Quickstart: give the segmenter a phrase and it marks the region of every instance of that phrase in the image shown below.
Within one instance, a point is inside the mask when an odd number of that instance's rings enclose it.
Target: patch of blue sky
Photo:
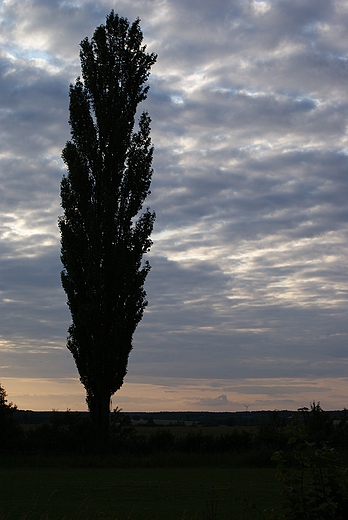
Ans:
[[[306,106],[309,108],[313,108],[317,107],[320,103],[320,99],[313,97],[309,95],[305,95],[298,92],[296,91],[286,90],[278,93],[288,98],[293,100],[295,102],[300,103],[303,107]]]
[[[33,49],[27,49],[25,52],[26,55],[30,58],[35,58],[46,59],[48,60],[50,56],[46,51],[41,50],[32,48]]]
[[[9,55],[16,59],[32,60],[39,59],[48,62],[52,61],[52,57],[45,51],[41,49],[29,48],[25,48],[19,45],[13,44],[8,44],[7,47],[7,51]]]
[[[238,93],[241,90],[236,87],[225,87],[215,86],[212,91],[215,92],[225,94],[229,93],[234,94]]]
[[[319,104],[319,100],[306,96],[297,96],[294,100],[295,102],[299,104],[301,108],[312,109],[316,108]]]
[[[184,101],[182,97],[178,95],[171,95],[170,98],[172,103],[176,105],[180,105],[184,104]]]
[[[76,0],[62,0],[60,3],[60,8],[62,9],[66,7],[75,8],[80,8],[83,6],[83,2],[80,2]]]
[[[46,52],[42,50],[29,48],[30,49],[23,49],[22,48],[20,57],[25,59],[32,60],[42,60],[47,62],[50,63],[51,59],[52,59],[50,55]]]
[[[323,24],[319,22],[312,22],[304,25],[303,30],[303,31],[305,34],[313,36],[314,35],[318,35],[323,32]]]
[[[247,151],[251,153],[255,153],[261,155],[269,151],[270,148],[272,147],[270,143],[264,144],[253,144],[249,143],[239,147],[240,152],[241,151]]]

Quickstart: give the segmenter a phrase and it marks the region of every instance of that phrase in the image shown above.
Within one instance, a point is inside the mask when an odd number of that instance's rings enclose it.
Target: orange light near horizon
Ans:
[[[249,411],[283,409],[295,410],[300,407],[307,406],[314,400],[321,403],[323,410],[330,410],[347,408],[348,378],[328,378],[308,380],[289,378],[229,380],[185,379],[160,378],[151,382],[138,382],[136,378],[128,377],[122,388],[112,398],[112,408],[121,408],[124,412],[187,411],[244,411],[247,402]],[[0,381],[8,395],[8,400],[16,404],[18,408],[37,411],[64,410],[82,411],[87,410],[84,388],[77,378],[50,379],[46,378],[23,378],[3,377]]]

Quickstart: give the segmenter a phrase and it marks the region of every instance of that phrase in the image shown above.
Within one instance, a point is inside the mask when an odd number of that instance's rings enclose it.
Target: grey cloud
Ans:
[[[206,408],[215,408],[224,407],[231,404],[228,400],[226,394],[222,394],[215,398],[203,398],[195,401],[195,404],[199,406],[204,410]]]
[[[347,161],[347,13],[340,2],[321,0],[269,1],[258,7],[251,1],[135,1],[120,1],[116,11],[132,20],[139,16],[149,50],[160,54],[150,79],[151,88],[145,104],[152,118],[152,138],[155,146],[154,175],[149,205],[157,212],[153,248],[148,258],[153,267],[146,284],[149,305],[136,333],[128,372],[138,378],[174,377],[232,379],[240,377],[336,377],[345,375],[347,360]],[[109,1],[80,3],[42,0],[29,2],[10,2],[1,8],[2,23],[0,65],[0,189],[2,214],[0,224],[0,283],[2,366],[11,366],[11,374],[39,373],[76,374],[72,360],[63,348],[70,319],[59,277],[59,185],[64,169],[59,153],[68,137],[68,87],[79,73],[79,45],[81,38],[90,37],[114,5]],[[206,405],[213,407],[227,391],[221,388],[220,396]]]
[[[1,333],[10,338],[14,336],[27,337],[29,342],[37,339],[41,341],[48,340],[52,335],[56,338],[64,338],[69,320],[68,312],[64,305],[65,297],[60,285],[59,273],[61,269],[59,258],[56,254],[56,248],[46,248],[50,251],[37,251],[37,256],[7,259],[2,259],[0,273],[1,282],[0,286],[1,296]]]

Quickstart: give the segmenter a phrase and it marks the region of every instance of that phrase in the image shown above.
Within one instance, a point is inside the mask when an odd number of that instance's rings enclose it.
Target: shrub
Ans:
[[[290,467],[289,462],[285,459],[282,451],[277,452],[272,459],[278,462],[278,479],[284,483],[283,500],[283,518],[287,520],[344,520],[348,518],[348,472],[334,450],[324,440],[319,440],[310,442],[307,437],[312,433],[307,424],[297,419],[288,427],[290,434],[288,445],[293,463],[293,467]],[[277,518],[274,513],[270,513],[263,518]]]
[[[109,436],[109,446],[110,450],[116,452],[125,451],[129,451],[137,445],[135,437],[136,435],[135,428],[131,424],[130,418],[122,413],[122,410],[116,407],[111,415],[110,419]]]
[[[311,404],[310,412],[306,407],[299,410],[300,418],[302,420],[304,428],[302,433],[306,433],[308,440],[311,442],[319,443],[324,441],[327,442],[331,441],[334,431],[333,420],[329,413],[324,411],[321,407],[319,402],[316,404],[314,400]]]
[[[9,450],[18,449],[22,441],[23,437],[23,433],[21,428],[19,424],[14,417],[14,413],[16,410],[16,406],[12,402],[8,403],[7,394],[4,388],[0,385],[0,451],[5,451]]]
[[[278,449],[278,450],[286,448],[287,436],[285,428],[287,422],[285,418],[280,416],[279,411],[274,411],[269,414],[269,420],[264,422],[260,424],[255,440],[255,445],[260,448],[266,447],[267,448]]]
[[[50,419],[39,425],[36,429],[27,432],[25,445],[27,451],[31,451],[45,453],[87,453],[92,451],[93,443],[93,433],[90,420],[81,418],[79,414],[68,410],[63,414],[53,410]]]

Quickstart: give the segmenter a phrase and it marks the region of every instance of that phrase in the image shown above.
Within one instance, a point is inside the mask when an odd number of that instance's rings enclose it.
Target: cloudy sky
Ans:
[[[69,137],[68,88],[80,73],[79,43],[86,35],[90,38],[112,9],[132,21],[139,16],[148,51],[158,53],[158,61],[151,71],[149,96],[144,105],[152,117],[152,137],[155,148],[152,193],[147,203],[157,214],[150,260],[152,269],[146,283],[149,305],[136,333],[125,383],[112,402],[126,411],[185,410],[222,410],[294,409],[319,400],[325,410],[348,407],[348,280],[347,276],[348,156],[348,0],[118,0],[65,0],[1,0],[0,13],[0,381],[19,408],[85,410],[85,397],[73,360],[65,346],[70,317],[60,279],[60,239],[56,221],[61,212],[59,190],[64,168],[60,153]]]

